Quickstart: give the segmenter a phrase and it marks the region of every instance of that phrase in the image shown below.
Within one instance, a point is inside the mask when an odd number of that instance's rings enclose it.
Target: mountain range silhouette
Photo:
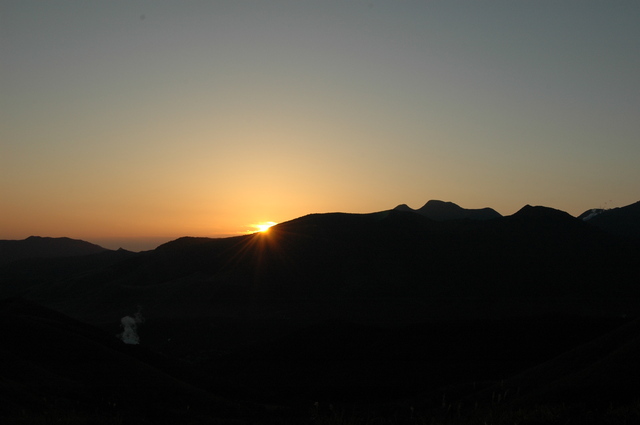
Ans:
[[[587,416],[612,421],[614,411],[632,421],[640,391],[635,385],[640,377],[636,363],[640,349],[640,238],[637,231],[640,203],[610,210],[588,211],[578,217],[547,207],[528,205],[506,217],[489,208],[469,211],[449,202],[430,201],[417,211],[405,206],[368,214],[331,213],[306,215],[274,226],[267,232],[228,238],[180,238],[146,252],[110,251],[87,242],[33,237],[23,241],[0,241],[0,330],[12,343],[1,347],[0,417],[26,421],[72,418],[89,423],[98,416],[115,422],[198,423],[208,420],[232,423],[302,423],[313,417],[337,424],[336,408],[356,419],[372,415],[384,424],[397,417],[410,423],[415,412],[454,423],[450,409],[458,411],[457,423],[478,423],[496,415],[513,418],[517,411],[530,418],[552,412],[556,421],[583,421]],[[122,318],[138,312],[144,319],[138,327],[139,345],[128,345],[120,340]]]

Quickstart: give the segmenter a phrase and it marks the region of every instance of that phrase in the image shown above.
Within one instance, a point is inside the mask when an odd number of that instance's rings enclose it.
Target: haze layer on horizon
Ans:
[[[244,234],[256,223],[288,220],[311,212],[368,212],[386,210],[404,202],[417,209],[430,199],[452,201],[465,208],[491,207],[507,216],[526,204],[551,206],[577,215],[589,208],[623,206],[638,201],[640,192],[640,84],[640,2],[527,1],[517,2],[331,1],[154,1],[100,2],[5,0],[0,5],[0,88],[0,239],[20,239],[33,235],[70,237],[94,241]]]

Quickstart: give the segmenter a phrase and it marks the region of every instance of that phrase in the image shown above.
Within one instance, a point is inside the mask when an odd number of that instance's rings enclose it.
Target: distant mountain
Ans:
[[[48,258],[78,256],[103,252],[108,250],[100,246],[84,241],[63,237],[57,238],[32,236],[22,240],[0,240],[0,265],[21,259],[32,258]]]
[[[640,240],[640,201],[627,206],[610,209],[593,209],[583,212],[578,218],[609,233],[628,238]]]
[[[501,217],[501,214],[491,208],[473,209],[466,209],[461,207],[454,203],[435,200],[430,200],[422,207],[416,210],[409,207],[405,204],[398,205],[394,210],[409,212],[414,212],[436,221],[468,219],[475,220],[487,220]]]

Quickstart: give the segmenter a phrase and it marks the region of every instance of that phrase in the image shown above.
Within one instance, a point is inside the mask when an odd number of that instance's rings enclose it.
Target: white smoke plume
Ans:
[[[126,344],[139,344],[140,340],[137,330],[138,325],[144,322],[144,319],[139,308],[137,313],[133,316],[126,316],[121,319],[121,325],[124,331],[117,336]]]

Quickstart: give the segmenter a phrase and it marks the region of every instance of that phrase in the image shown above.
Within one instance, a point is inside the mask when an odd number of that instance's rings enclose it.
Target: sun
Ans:
[[[257,230],[255,231],[260,232],[265,232],[269,230],[269,228],[277,224],[276,222],[270,221],[268,222],[264,222],[257,224],[253,225]]]

